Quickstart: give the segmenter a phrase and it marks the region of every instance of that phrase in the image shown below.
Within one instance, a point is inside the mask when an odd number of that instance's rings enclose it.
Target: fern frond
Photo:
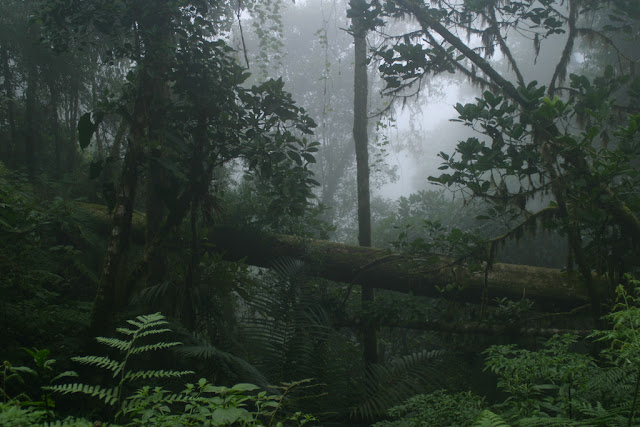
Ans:
[[[70,358],[71,360],[82,364],[95,366],[115,372],[119,371],[122,367],[122,362],[115,361],[105,356],[78,356]]]
[[[369,373],[360,385],[363,389],[359,390],[359,395],[366,396],[364,400],[350,410],[352,417],[372,420],[385,414],[388,409],[403,402],[410,397],[423,391],[426,385],[438,385],[441,375],[436,368],[428,363],[444,354],[442,351],[422,351],[405,356],[387,365],[372,365]]]
[[[130,319],[126,322],[134,326],[139,330],[142,327],[143,323]]]
[[[161,329],[155,329],[147,330],[140,332],[137,336],[137,338],[141,338],[146,336],[171,332],[171,329],[165,328]]]
[[[479,416],[474,425],[474,427],[509,427],[505,420],[499,415],[489,410],[484,410]]]
[[[142,324],[140,328],[139,327],[140,331],[142,331],[146,330],[160,327],[168,324],[170,322],[163,320],[158,320],[151,322]]]
[[[61,373],[52,378],[50,382],[52,383],[62,378],[74,377],[78,377],[79,376],[77,372],[73,371],[65,371]]]
[[[150,378],[178,378],[187,375],[196,373],[193,371],[175,371],[171,370],[167,371],[163,370],[147,370],[145,371],[127,372],[124,377],[125,381],[135,380],[141,378],[145,379]]]
[[[613,426],[618,425],[623,426],[627,425],[628,415],[630,412],[630,405],[626,405],[612,408],[605,408],[600,402],[596,402],[595,406],[588,402],[577,402],[574,407],[578,412],[591,417],[590,420],[593,425],[602,425]]]
[[[210,343],[200,339],[199,345],[189,346],[184,346],[177,350],[181,354],[202,359],[213,359],[217,365],[223,365],[231,367],[232,371],[244,372],[244,377],[257,384],[263,387],[267,387],[270,383],[267,379],[258,369],[245,359],[219,349]]]
[[[304,275],[305,263],[298,259],[290,257],[281,257],[272,262],[272,269],[277,275],[280,279],[290,281],[296,281],[301,279]]]
[[[146,345],[132,348],[128,353],[132,355],[161,349],[165,349],[175,347],[183,344],[180,342],[161,342],[159,343]]]
[[[101,400],[110,405],[114,405],[118,402],[119,392],[119,387],[109,388],[103,388],[98,385],[94,386],[84,384],[75,383],[71,384],[57,385],[42,388],[64,394],[71,394],[80,393],[99,398]]]
[[[95,426],[94,422],[84,419],[70,417],[63,420],[58,420],[44,423],[42,427],[93,427]]]
[[[117,338],[97,337],[96,336],[95,340],[100,343],[119,350],[122,352],[127,352],[131,347],[133,341],[125,341]]]
[[[518,420],[518,426],[525,427],[554,427],[577,426],[584,426],[586,422],[582,421],[581,422],[566,418],[559,417],[555,418],[545,417],[529,417]]]

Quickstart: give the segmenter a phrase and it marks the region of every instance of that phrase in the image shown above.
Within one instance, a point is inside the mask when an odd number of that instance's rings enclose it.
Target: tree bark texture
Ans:
[[[440,257],[435,264],[426,259],[407,256],[385,250],[269,233],[256,234],[255,229],[245,230],[219,225],[209,232],[206,240],[216,245],[208,250],[222,253],[225,259],[231,261],[243,260],[250,265],[269,268],[273,266],[273,261],[281,257],[290,257],[306,260],[311,266],[314,273],[319,277],[338,282],[360,284],[366,283],[375,288],[430,297],[442,297],[460,301],[479,302],[484,284],[484,272],[468,272],[453,260]],[[525,297],[535,302],[535,309],[551,311],[572,309],[589,303],[588,291],[577,273],[569,273],[556,269],[523,265],[495,263],[488,275],[489,299],[505,297],[515,300]],[[82,207],[92,214],[105,232],[109,231],[109,219],[106,207],[100,205],[81,203]],[[139,215],[134,218],[132,234],[135,242],[144,243],[144,216]],[[457,290],[443,293],[439,290],[452,283],[460,285]],[[605,279],[593,277],[600,289],[607,289],[608,284]]]
[[[367,64],[367,43],[366,36],[368,31],[363,17],[355,16],[352,21],[352,27],[355,47],[354,86],[354,118],[353,133],[355,145],[357,174],[358,226],[358,238],[360,246],[371,247],[371,216],[369,178],[370,174],[368,160],[368,123],[367,112],[368,87]],[[360,326],[363,337],[363,348],[365,365],[369,366],[378,362],[377,345],[377,326],[369,321]],[[367,284],[362,285],[361,302],[363,309],[375,301],[375,289]],[[353,0],[362,4],[363,0]]]
[[[435,261],[407,256],[381,249],[354,246],[318,240],[304,239],[298,237],[265,233],[256,237],[255,230],[244,232],[219,225],[208,235],[209,241],[216,244],[215,250],[222,252],[228,260],[245,259],[248,264],[264,267],[271,267],[274,260],[280,257],[291,257],[308,260],[316,274],[320,277],[339,282],[367,285],[376,288],[431,297],[443,297],[459,301],[480,302],[484,281],[484,271],[470,272],[454,260],[440,257]],[[499,263],[494,263],[488,274],[489,301],[499,297],[505,297],[515,300],[525,297],[535,302],[534,308],[552,311],[570,309],[587,304],[589,300],[587,289],[578,275],[548,268]],[[608,286],[605,280],[593,278],[604,294]],[[456,290],[441,292],[448,284],[457,284]]]
[[[116,192],[112,226],[97,294],[93,305],[90,329],[94,336],[101,334],[111,322],[115,311],[126,303],[130,292],[128,288],[129,282],[119,277],[119,273],[123,267],[131,236],[131,225],[135,198],[137,190],[139,169],[144,162],[144,151],[153,137],[153,125],[163,120],[161,113],[163,107],[164,93],[162,89],[166,84],[166,77],[158,66],[164,59],[164,53],[168,46],[170,16],[167,12],[167,4],[158,4],[157,9],[142,11],[139,23],[140,31],[143,35],[146,52],[138,69],[138,87],[132,116],[129,136],[119,184]]]
[[[3,143],[1,151],[0,152],[7,158],[15,158],[16,130],[15,117],[14,82],[13,75],[10,64],[10,57],[8,48],[3,47],[0,51],[0,61],[2,62],[4,82],[4,90],[6,98],[7,108],[7,116],[9,124],[9,131],[10,138],[6,147]]]
[[[367,31],[360,18],[353,18],[353,35],[355,44],[354,101],[354,120],[353,133],[355,145],[357,172],[358,221],[358,233],[359,245],[367,247],[371,246],[371,222],[368,153],[368,128],[367,110],[368,88],[366,42]]]
[[[25,105],[25,156],[29,178],[32,182],[35,178],[36,172],[36,152],[38,145],[38,127],[35,121],[37,100],[36,100],[38,88],[38,69],[35,60],[31,59],[28,69],[26,94]]]

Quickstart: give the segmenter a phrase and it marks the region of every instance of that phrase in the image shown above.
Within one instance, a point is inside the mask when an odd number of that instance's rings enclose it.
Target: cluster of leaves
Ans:
[[[29,356],[34,367],[22,366],[14,366],[8,361],[3,361],[2,382],[0,389],[2,397],[2,409],[0,409],[0,425],[31,425],[46,419],[51,419],[54,415],[55,403],[49,391],[45,389],[42,385],[50,385],[61,379],[77,376],[74,371],[66,371],[56,375],[54,369],[55,359],[48,358],[51,352],[47,349],[34,349],[22,348]],[[33,380],[37,386],[38,398],[32,398],[28,391],[26,377]],[[14,396],[12,390],[23,390]]]
[[[441,228],[457,228],[463,231],[471,231],[483,225],[474,219],[480,212],[478,207],[471,204],[465,206],[461,200],[452,200],[442,191],[427,191],[423,190],[408,196],[402,196],[395,202],[393,212],[379,221],[375,224],[374,234],[377,246],[388,247],[400,244],[400,240],[405,241],[404,247],[418,237],[427,240],[425,234],[431,228],[428,224],[440,223]],[[400,232],[404,233],[401,239],[397,236]],[[429,223],[425,223],[426,219]]]
[[[5,361],[2,392],[4,397],[0,412],[0,419],[3,425],[32,425],[54,417],[55,404],[49,393],[84,394],[98,399],[107,405],[117,409],[116,420],[123,421],[128,425],[267,425],[282,426],[283,422],[303,425],[316,419],[312,416],[298,412],[287,413],[285,398],[289,392],[307,381],[284,384],[280,393],[269,393],[252,384],[241,383],[232,387],[214,386],[202,377],[196,384],[188,383],[180,393],[172,392],[160,386],[147,385],[149,381],[165,380],[189,375],[195,372],[150,369],[141,370],[130,367],[131,359],[153,352],[178,346],[180,342],[168,342],[155,339],[145,345],[145,338],[154,337],[171,332],[166,326],[168,322],[160,313],[141,316],[127,322],[134,328],[119,328],[118,332],[125,335],[127,339],[97,337],[97,341],[119,351],[122,360],[115,360],[105,356],[85,356],[72,358],[75,362],[110,371],[117,384],[113,387],[76,383],[59,385],[51,384],[61,378],[79,376],[71,370],[50,378],[54,361],[48,358],[49,350],[28,350],[36,365],[36,370],[24,367],[14,367]],[[39,375],[43,397],[35,402],[23,393],[11,398],[5,390],[7,381],[21,380],[20,373]],[[63,425],[94,425],[85,419],[72,417],[57,421]],[[133,385],[141,381],[147,384],[137,387]],[[42,406],[42,410],[32,409]]]
[[[433,426],[443,426],[462,427],[472,425],[475,420],[486,405],[483,398],[468,392],[451,393],[444,390],[439,390],[432,393],[413,396],[403,404],[389,409],[388,414],[393,421],[383,421],[376,423],[373,427],[384,427],[399,426],[414,427],[422,426],[426,423]]]
[[[63,338],[63,332],[73,328],[79,328],[87,321],[89,286],[97,280],[92,268],[99,258],[103,241],[86,221],[87,217],[77,208],[59,198],[48,200],[34,193],[34,189],[22,176],[8,169],[0,162],[0,274],[2,278],[0,288],[3,298],[0,304],[0,335],[4,344],[3,351],[10,352],[21,346],[31,346],[37,343],[48,345]],[[58,331],[53,334],[45,333],[52,324]],[[72,294],[81,297],[71,301],[66,297]]]
[[[601,352],[599,359],[582,352],[577,337],[567,334],[554,336],[545,343],[543,348],[535,351],[519,348],[515,345],[494,345],[486,350],[485,370],[490,371],[498,377],[498,388],[509,396],[503,402],[489,407],[482,399],[469,393],[454,394],[441,391],[428,395],[415,396],[404,404],[389,411],[392,420],[377,425],[423,425],[426,421],[432,425],[522,426],[556,425],[568,426],[572,425],[591,426],[637,425],[638,402],[640,370],[640,340],[637,333],[640,323],[640,282],[632,280],[633,293],[629,293],[623,286],[617,287],[619,302],[611,313],[605,316],[612,326],[609,330],[597,331],[590,337],[610,345]]]
[[[566,221],[579,225],[586,242],[585,251],[589,256],[589,265],[595,266],[601,272],[612,269],[612,263],[635,264],[628,257],[631,252],[628,230],[637,233],[621,213],[625,205],[632,217],[640,205],[636,190],[640,181],[636,164],[640,149],[638,134],[639,115],[630,115],[620,121],[614,112],[616,103],[614,94],[626,87],[627,102],[631,102],[637,83],[625,76],[616,76],[609,66],[603,76],[591,80],[584,76],[570,75],[572,94],[567,100],[545,97],[545,86],[539,87],[533,81],[526,89],[520,88],[522,94],[535,102],[536,107],[522,112],[511,102],[488,91],[475,103],[456,106],[460,121],[476,129],[485,136],[484,141],[474,137],[459,143],[454,155],[439,153],[444,161],[442,169],[454,171],[429,179],[439,184],[468,191],[471,196],[483,198],[491,203],[490,218],[509,211],[514,218],[527,209],[527,200],[553,190],[554,196],[562,198],[567,210],[564,222],[555,223],[563,229],[568,226]],[[576,121],[583,122],[583,131],[577,132],[575,128]],[[550,226],[554,223],[547,217],[544,225]],[[559,205],[554,201],[549,206],[556,210]],[[558,182],[563,183],[560,192]]]

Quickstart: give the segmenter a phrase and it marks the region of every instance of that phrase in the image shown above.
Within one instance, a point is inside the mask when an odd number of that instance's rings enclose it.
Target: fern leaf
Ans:
[[[138,322],[130,319],[126,322],[136,327],[137,331],[138,330],[143,326],[143,323],[142,322]]]
[[[79,376],[77,372],[73,371],[65,371],[55,376],[50,382],[52,383],[62,378],[74,377],[78,377]]]
[[[142,331],[157,328],[168,324],[168,322],[163,320],[158,320],[156,321],[142,324],[139,330]]]
[[[116,331],[125,335],[129,335],[130,336],[135,334],[136,332],[136,330],[134,330],[126,328],[116,328]]]
[[[501,416],[489,410],[484,410],[479,416],[474,425],[474,427],[509,427],[509,423],[508,425]]]
[[[132,381],[141,378],[145,379],[150,378],[178,378],[187,375],[196,373],[193,371],[175,371],[171,370],[169,371],[161,370],[147,370],[145,371],[127,372],[124,377],[124,381]]]
[[[42,427],[92,427],[95,425],[94,422],[85,419],[69,417],[63,420],[58,420],[44,423]]]
[[[166,325],[166,317],[159,312],[158,312],[150,314],[137,316],[136,319],[144,325],[147,325],[153,323],[160,322],[164,321]]]
[[[141,338],[147,336],[155,334],[160,334],[164,333],[171,332],[171,329],[165,328],[161,329],[157,329],[147,330],[140,332],[137,336],[137,338]]]
[[[104,344],[110,347],[115,348],[123,352],[127,352],[131,347],[133,341],[125,341],[117,338],[95,337],[96,341],[102,344]]]
[[[161,342],[154,344],[146,345],[132,348],[129,353],[132,355],[162,349],[170,348],[182,345],[182,342]]]
[[[118,372],[122,367],[122,363],[113,360],[107,357],[103,356],[77,356],[70,359],[81,364],[96,366],[116,372]]]
[[[586,424],[584,422],[580,422],[566,418],[559,417],[555,418],[543,417],[529,417],[518,420],[518,425],[524,427],[552,427],[579,426],[583,426]]]
[[[118,400],[118,395],[119,391],[118,387],[112,388],[103,388],[98,385],[94,386],[77,383],[67,384],[47,387],[42,387],[45,389],[64,394],[71,394],[80,393],[99,398],[101,400],[110,405],[115,405]]]

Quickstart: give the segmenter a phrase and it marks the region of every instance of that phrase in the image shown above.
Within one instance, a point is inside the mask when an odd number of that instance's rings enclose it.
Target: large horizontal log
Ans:
[[[426,260],[378,249],[262,232],[252,229],[241,229],[225,226],[217,226],[209,233],[207,246],[214,251],[222,252],[226,259],[235,261],[244,259],[248,264],[263,267],[271,267],[278,257],[291,257],[306,260],[319,277],[346,283],[363,284],[377,288],[430,297],[444,296],[451,299],[475,302],[480,301],[484,284],[484,272],[470,272],[452,260],[441,258],[435,264]],[[551,310],[573,308],[588,303],[587,292],[577,275],[554,269],[521,265],[495,263],[488,275],[488,298],[506,297],[515,300],[525,297],[534,301],[538,309]],[[103,206],[83,203],[82,207],[108,229],[109,218]],[[136,241],[143,239],[144,215],[138,215],[134,217],[133,236]],[[456,284],[455,290],[442,292],[449,284]]]
[[[254,230],[241,230],[220,226],[209,234],[209,241],[230,260],[246,259],[247,264],[269,268],[278,257],[291,257],[308,260],[317,275],[330,280],[371,286],[377,288],[431,297],[443,296],[458,300],[480,302],[484,284],[484,272],[470,272],[452,260],[441,258],[434,263],[425,259],[413,258],[382,250],[276,234],[258,233]],[[488,274],[488,298],[505,297],[516,300],[526,297],[534,301],[537,308],[549,309],[570,308],[582,305],[588,302],[587,292],[577,275],[554,269],[521,265],[495,263]],[[454,290],[442,292],[449,284],[456,284]]]

